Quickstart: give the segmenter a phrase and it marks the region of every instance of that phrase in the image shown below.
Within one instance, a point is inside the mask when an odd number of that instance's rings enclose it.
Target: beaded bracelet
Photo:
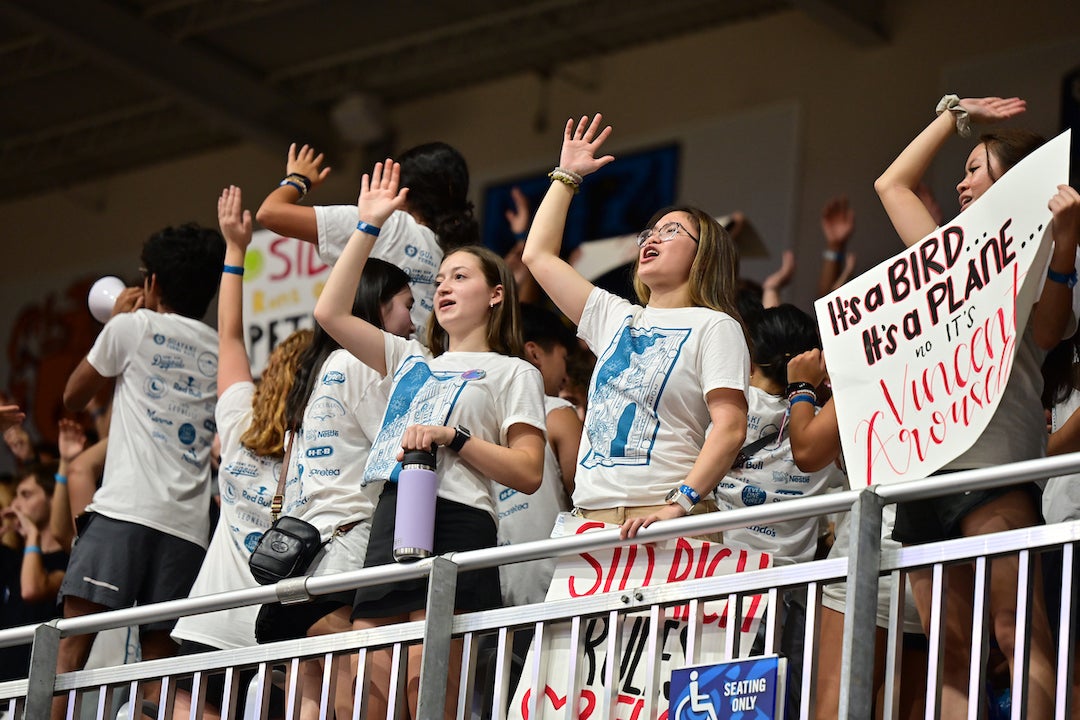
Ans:
[[[580,175],[572,174],[559,168],[556,168],[548,174],[549,179],[560,182],[572,189],[575,194],[579,191],[581,182]]]
[[[807,382],[793,382],[788,384],[785,391],[785,395],[790,396],[798,392],[807,391],[814,394],[817,388],[811,383]]]

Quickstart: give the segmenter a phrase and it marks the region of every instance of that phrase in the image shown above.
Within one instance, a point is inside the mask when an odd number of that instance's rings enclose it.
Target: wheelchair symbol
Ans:
[[[710,696],[699,692],[698,671],[690,671],[689,694],[679,703],[673,716],[673,720],[719,720]]]

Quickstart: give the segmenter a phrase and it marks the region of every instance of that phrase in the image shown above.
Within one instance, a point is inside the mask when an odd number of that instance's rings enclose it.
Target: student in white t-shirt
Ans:
[[[465,160],[458,151],[446,143],[432,142],[409,149],[400,156],[402,186],[410,189],[404,206],[392,213],[381,226],[380,240],[372,252],[372,257],[384,260],[401,268],[409,275],[415,300],[412,310],[416,338],[425,339],[430,316],[433,310],[434,278],[444,254],[462,246],[480,243],[478,225],[473,216],[473,204],[468,200],[469,174]],[[356,205],[339,205],[306,207],[298,204],[310,190],[320,185],[331,170],[322,166],[324,156],[305,144],[298,151],[294,142],[289,149],[285,177],[277,188],[268,195],[257,212],[257,219],[266,229],[317,245],[321,261],[331,265],[336,263],[356,226]]]
[[[435,519],[434,554],[494,546],[496,542],[495,506],[490,493],[490,481],[530,494],[541,484],[544,454],[544,416],[543,389],[539,371],[521,358],[520,322],[513,278],[502,259],[484,247],[467,246],[445,256],[436,276],[435,312],[428,333],[428,346],[394,336],[350,314],[349,303],[372,248],[378,245],[382,223],[405,204],[409,189],[399,186],[400,166],[388,159],[363,178],[358,205],[358,226],[328,280],[315,309],[316,320],[348,350],[380,375],[392,375],[393,383],[381,429],[373,445],[365,472],[365,482],[386,482],[375,513],[365,567],[391,563],[398,478],[404,451],[438,446],[436,471],[439,477]],[[426,579],[358,589],[353,614],[355,628],[367,628],[393,622],[422,619],[426,613]],[[463,611],[487,609],[501,604],[497,568],[462,573],[457,582],[456,607]],[[372,661],[376,668],[368,712],[377,717],[384,713],[390,655],[381,651]],[[420,646],[409,648],[409,701],[415,715]],[[454,718],[458,666],[451,666],[446,715]]]
[[[743,329],[734,306],[737,258],[730,236],[710,215],[692,207],[657,211],[639,238],[640,249],[635,268],[635,287],[644,307],[632,304],[594,286],[558,256],[569,205],[583,178],[615,159],[596,155],[612,128],[601,129],[601,115],[566,124],[559,166],[551,174],[553,183],[538,210],[526,243],[523,259],[543,289],[578,328],[578,333],[598,358],[592,379],[573,499],[578,515],[620,524],[625,538],[654,522],[716,507],[709,497],[742,446],[746,431],[747,390],[750,362]]]
[[[197,574],[209,540],[210,474],[209,455],[215,432],[217,338],[212,329],[200,321],[217,290],[225,248],[219,232],[192,224],[163,230],[149,237],[142,250],[143,287],[124,290],[93,347],[70,376],[63,396],[70,411],[82,410],[111,377],[116,379],[103,483],[89,506],[61,591],[65,618],[186,597]],[[144,625],[139,635],[145,660],[175,655],[176,647],[169,635],[173,622]],[[56,666],[60,673],[84,667],[93,634],[63,637]],[[58,697],[53,715],[61,715],[66,701]],[[126,547],[129,552],[115,553],[117,547]]]
[[[262,533],[270,526],[269,502],[279,477],[283,456],[285,398],[295,378],[301,355],[311,342],[312,330],[297,330],[272,350],[257,387],[253,380],[244,338],[242,278],[245,254],[252,235],[251,213],[243,210],[240,188],[226,187],[218,201],[219,224],[226,241],[225,263],[221,277],[218,304],[218,350],[216,427],[222,444],[218,477],[220,505],[220,518],[190,597],[260,586],[250,574],[248,560]],[[180,643],[180,654],[248,647],[255,644],[254,625],[259,606],[245,606],[213,613],[184,616],[177,621],[171,636]],[[201,716],[205,718],[219,718],[224,688],[222,675],[210,675]],[[179,679],[173,715],[186,718],[190,711],[191,678]],[[243,716],[247,684],[254,675],[254,668],[240,673],[237,715]]]
[[[567,356],[576,342],[572,333],[553,312],[536,305],[521,304],[525,358],[539,369],[544,383],[547,442],[545,452],[543,480],[539,489],[529,496],[494,482],[492,486],[498,513],[498,542],[502,545],[548,539],[559,513],[570,510],[576,471],[576,460],[583,425],[572,403],[557,396],[567,380]],[[501,566],[500,573],[503,601],[507,606],[544,602],[557,561],[556,557]]]

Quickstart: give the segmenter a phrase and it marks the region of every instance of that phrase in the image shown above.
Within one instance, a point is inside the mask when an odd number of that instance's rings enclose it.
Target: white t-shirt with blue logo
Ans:
[[[550,443],[545,442],[543,480],[540,488],[530,496],[493,482],[492,489],[498,514],[498,545],[505,545],[545,539],[549,538],[559,513],[569,511],[571,507],[565,488],[559,463]],[[558,558],[547,558],[529,562],[509,564],[499,568],[503,600],[507,606],[544,602]],[[565,408],[574,409],[571,403],[558,397],[544,396],[546,414]]]
[[[420,224],[407,212],[395,211],[382,226],[371,255],[399,267],[409,276],[415,302],[411,312],[411,318],[415,326],[415,337],[425,340],[429,320],[434,308],[434,280],[443,257],[443,253],[432,230]],[[358,211],[355,205],[315,206],[318,232],[318,247],[320,259],[331,267],[341,255],[358,222]]]
[[[307,403],[300,432],[294,441],[285,488],[283,514],[300,518],[319,528],[325,541],[339,527],[345,524],[370,518],[382,488],[382,482],[368,483],[363,480],[363,469],[385,408],[389,381],[342,348],[331,354],[322,366]]]
[[[109,319],[86,358],[100,375],[116,378],[108,448],[101,488],[96,492],[89,509],[111,518],[143,525],[206,547],[209,535],[209,506],[211,498],[209,455],[215,432],[217,357],[217,334],[202,322],[177,315],[142,309]]]
[[[404,429],[413,425],[433,425],[462,426],[469,429],[471,436],[506,446],[509,427],[521,422],[546,431],[543,385],[539,371],[527,361],[493,352],[448,352],[433,358],[421,343],[384,333],[387,368],[394,368],[393,383],[379,433],[372,448],[365,474],[365,481],[395,480],[401,468],[397,458]],[[438,497],[485,510],[495,519],[496,513],[489,480],[452,450],[442,448],[437,451]]]
[[[830,487],[845,485],[844,475],[832,464],[817,473],[802,472],[794,462],[787,425],[788,401],[784,398],[772,395],[759,388],[751,386],[748,391],[748,419],[746,445],[779,431],[779,435],[735,468],[731,469],[715,490],[719,510],[747,507],[822,494]],[[818,516],[808,518],[769,523],[745,528],[724,531],[724,543],[730,546],[770,553],[774,566],[814,560],[820,525]]]
[[[277,484],[281,465],[281,460],[257,455],[239,442],[251,423],[255,385],[250,382],[239,382],[230,386],[218,400],[216,418],[221,440],[221,460],[218,476],[220,503],[219,521],[202,566],[189,594],[193,597],[260,586],[249,573],[248,560],[261,535],[270,526],[269,505]],[[259,606],[255,605],[179,618],[172,634],[174,638],[192,641],[223,649],[246,647],[256,644],[254,628]]]
[[[746,392],[751,362],[740,323],[725,313],[704,308],[658,308],[638,306],[596,287],[588,297],[577,332],[598,358],[591,381],[573,500],[577,508],[598,509],[664,504],[667,492],[684,482],[702,448],[711,419],[705,397],[711,390],[725,388]]]

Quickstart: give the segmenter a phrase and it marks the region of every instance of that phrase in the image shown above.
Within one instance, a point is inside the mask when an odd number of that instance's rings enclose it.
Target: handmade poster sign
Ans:
[[[582,623],[581,646],[571,649],[569,623],[548,626],[542,654],[544,686],[534,699],[527,671],[515,691],[507,715],[512,720],[597,720],[607,717],[605,703],[611,708],[614,717],[638,720],[667,720],[670,683],[666,681],[673,669],[693,663],[713,663],[724,660],[725,637],[728,630],[726,599],[704,603],[699,658],[686,658],[688,606],[668,607],[659,636],[660,667],[658,677],[662,678],[656,697],[646,697],[649,650],[650,622],[647,612],[626,615],[620,631],[620,657],[616,658],[615,687],[605,688],[606,643],[610,629],[605,617],[587,619]],[[609,549],[560,558],[547,597],[548,602],[712,576],[763,569],[772,565],[767,554],[729,548],[721,544],[680,538],[666,542]],[[751,596],[743,599],[738,650],[741,657],[749,654],[767,604],[764,596]],[[562,513],[554,535],[570,534],[618,526],[581,520]],[[578,676],[574,688],[569,687],[566,669],[571,666],[570,652],[577,653]],[[533,661],[531,649],[524,666],[531,669]]]
[[[1009,378],[1018,344],[1044,279],[1051,246],[1049,200],[1067,180],[1070,134],[1067,130],[1009,170],[966,210],[919,242],[814,303],[834,393],[842,444],[852,487],[924,478],[969,449],[990,422]]]

